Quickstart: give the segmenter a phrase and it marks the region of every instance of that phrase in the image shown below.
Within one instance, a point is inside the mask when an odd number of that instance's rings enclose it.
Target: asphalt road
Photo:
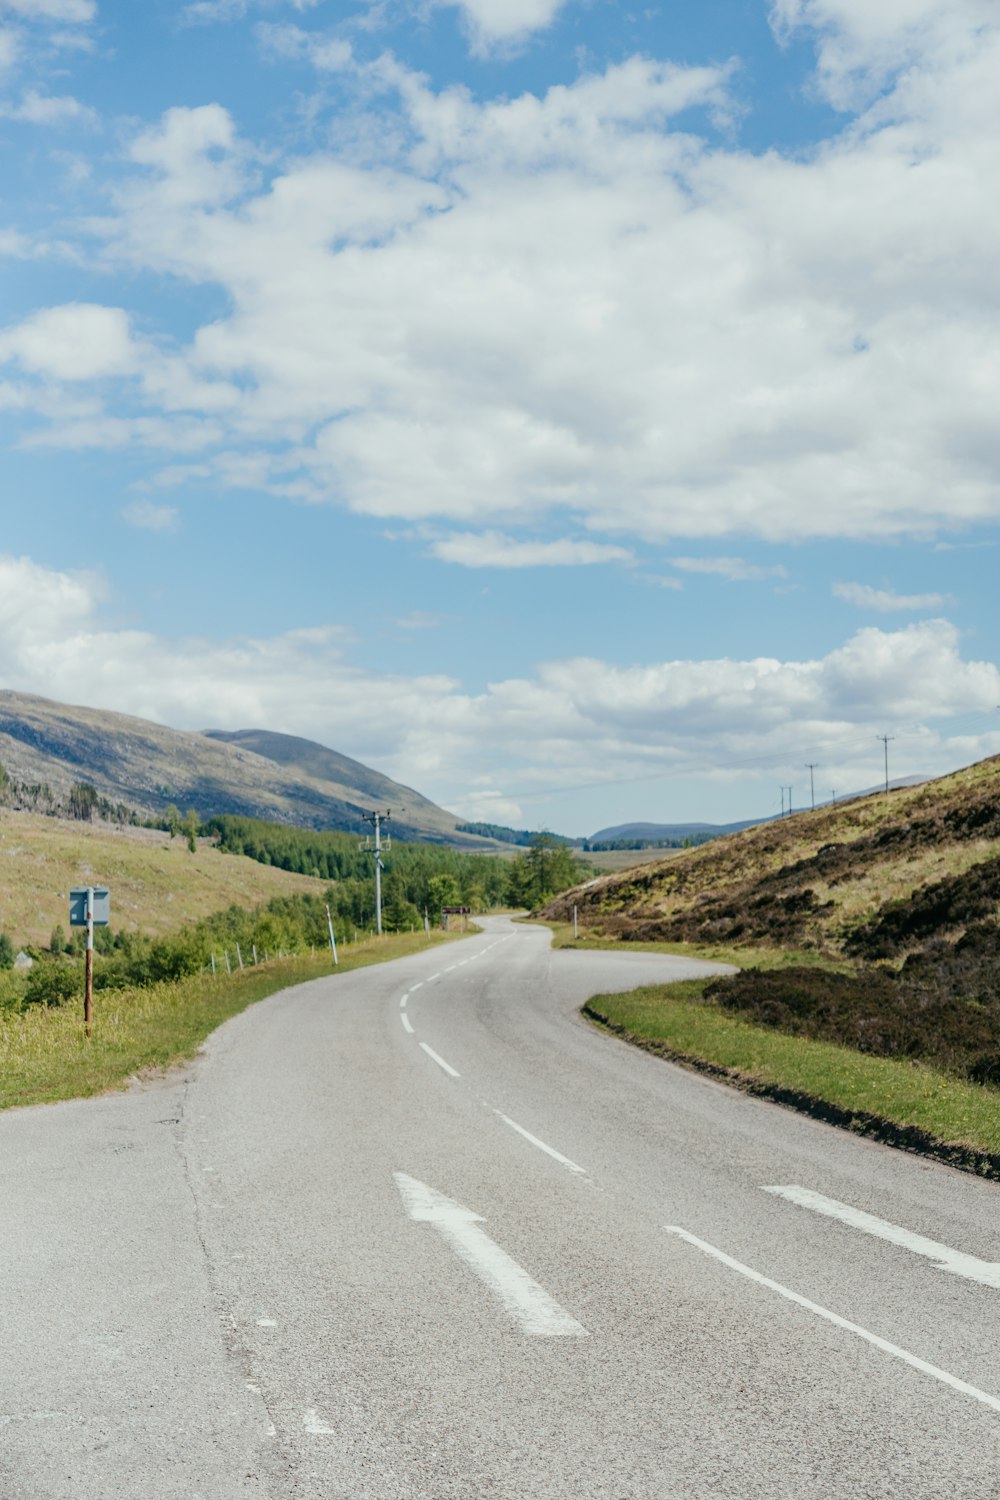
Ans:
[[[125,1094],[0,1116],[0,1500],[488,1500],[666,1500],[670,1497],[995,1500],[1000,1492],[1000,1192],[995,1185],[845,1134],[657,1060],[593,1030],[577,1014],[585,997],[707,967],[651,955],[551,952],[545,932],[491,918],[483,933],[440,950],[284,992],[222,1027],[187,1073]]]

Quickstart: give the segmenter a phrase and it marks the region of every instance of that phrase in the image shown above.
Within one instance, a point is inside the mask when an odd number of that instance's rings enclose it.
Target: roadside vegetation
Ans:
[[[609,946],[678,953],[734,964],[739,974],[690,987],[668,986],[591,1003],[596,1017],[636,1039],[703,1065],[732,1071],[734,1081],[786,1092],[788,1103],[846,1111],[839,1124],[870,1115],[882,1133],[897,1126],[927,1133],[920,1149],[966,1146],[987,1153],[1000,1148],[1000,757],[935,782],[805,813],[732,835],[664,862],[591,881],[549,903],[539,914],[556,925],[556,942],[572,943],[572,911],[577,908],[580,946]]]
[[[977,1085],[947,1070],[915,1059],[879,1056],[850,1047],[750,1024],[741,1014],[705,999],[706,980],[641,988],[625,994],[594,996],[585,1007],[586,1015],[630,1041],[667,1058],[689,1064],[737,1086],[853,1130],[932,1155],[992,1177],[1000,1177],[1000,1096],[995,1089]]]
[[[465,853],[441,844],[395,840],[385,859],[384,899],[390,922],[402,928],[407,919],[416,926],[426,910],[432,917],[445,905],[468,905],[474,910],[507,907],[537,907],[593,871],[587,863],[577,858],[565,841],[550,834],[530,834],[531,845],[513,857]],[[217,839],[221,851],[243,855],[265,865],[338,882],[333,889],[333,902],[344,917],[358,923],[371,914],[371,854],[361,848],[357,837],[337,832],[316,832],[244,817],[227,816],[210,819],[204,830]]]
[[[203,970],[175,978],[104,989],[95,996],[93,1035],[88,1041],[82,1026],[82,977],[75,972],[76,988],[57,1005],[18,1001],[0,1008],[0,1109],[86,1096],[125,1086],[138,1075],[166,1068],[192,1057],[211,1031],[252,1004],[290,986],[410,954],[452,939],[454,934],[420,932],[360,941],[340,948],[340,966],[334,970],[330,949],[300,952],[228,974]]]

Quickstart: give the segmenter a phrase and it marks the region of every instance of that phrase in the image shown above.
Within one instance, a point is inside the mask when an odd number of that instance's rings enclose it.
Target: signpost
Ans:
[[[463,923],[463,928],[467,928],[468,922],[468,918],[471,912],[471,908],[467,906],[459,906],[453,905],[441,907],[442,924],[445,930],[449,930],[450,923],[449,920],[451,916],[462,916],[464,920]]]
[[[110,920],[110,904],[109,889],[100,887],[74,888],[70,891],[70,926],[87,927],[84,1013],[86,1037],[90,1039],[92,1020],[94,925],[108,925]]]

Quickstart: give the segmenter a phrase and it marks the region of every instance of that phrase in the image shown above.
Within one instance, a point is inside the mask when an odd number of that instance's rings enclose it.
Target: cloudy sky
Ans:
[[[891,775],[941,772],[1000,750],[1000,645],[995,604],[1000,483],[1000,17],[995,0],[660,0],[0,0],[0,495],[0,685],[192,727],[263,727],[307,735],[381,768],[464,815],[579,834],[622,820],[726,820],[778,811],[784,784],[802,804],[814,761],[817,798],[877,781],[888,734]]]

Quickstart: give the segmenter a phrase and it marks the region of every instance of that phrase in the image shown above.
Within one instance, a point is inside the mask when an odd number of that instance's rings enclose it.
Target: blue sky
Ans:
[[[307,735],[382,768],[464,815],[582,834],[618,821],[721,821],[779,810],[782,784],[804,797],[813,760],[820,796],[876,782],[888,733],[892,774],[938,773],[1000,750],[1000,676],[994,591],[998,514],[1000,21],[988,0],[774,0],[636,5],[600,0],[0,0],[0,429],[4,533],[0,545],[0,685],[152,717],[179,727],[265,727]]]

